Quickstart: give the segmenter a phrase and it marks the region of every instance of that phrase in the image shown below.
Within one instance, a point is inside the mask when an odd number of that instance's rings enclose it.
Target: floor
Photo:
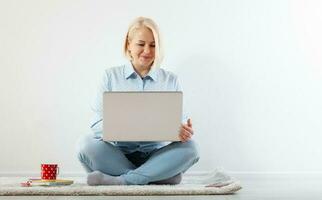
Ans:
[[[127,199],[134,200],[177,200],[181,199],[188,200],[199,200],[203,199],[226,200],[241,200],[245,199],[250,200],[272,200],[270,199],[286,200],[290,199],[295,200],[311,199],[317,200],[322,199],[322,179],[318,178],[303,178],[299,179],[289,178],[278,178],[274,178],[248,179],[250,180],[240,179],[242,182],[243,189],[239,191],[233,195],[225,195],[203,196],[77,196],[9,196],[0,196],[0,200],[32,200],[72,200],[76,199],[85,200],[113,200],[111,199],[123,200]]]

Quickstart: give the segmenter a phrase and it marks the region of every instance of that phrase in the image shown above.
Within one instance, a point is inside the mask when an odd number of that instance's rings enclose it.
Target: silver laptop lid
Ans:
[[[178,136],[181,124],[182,112],[182,92],[158,92],[155,91],[151,92],[105,92],[103,96],[103,139],[106,141],[180,141]]]

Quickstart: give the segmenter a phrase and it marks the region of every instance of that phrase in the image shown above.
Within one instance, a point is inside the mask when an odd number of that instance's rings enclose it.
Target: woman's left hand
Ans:
[[[182,124],[179,132],[179,138],[181,142],[186,142],[191,139],[192,135],[193,135],[193,131],[192,126],[191,119],[188,119],[187,122],[187,124]]]

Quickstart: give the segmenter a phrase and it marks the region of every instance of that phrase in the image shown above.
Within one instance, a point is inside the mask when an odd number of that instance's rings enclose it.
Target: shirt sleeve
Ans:
[[[102,136],[103,126],[103,93],[107,91],[110,91],[109,82],[109,74],[107,70],[106,70],[99,84],[97,92],[93,102],[91,106],[91,110],[93,111],[93,116],[90,125],[91,130],[93,131],[94,135],[98,136]]]
[[[185,124],[186,124],[189,117],[188,116],[186,108],[185,103],[184,93],[179,80],[177,76],[176,75],[175,84],[175,90],[177,91],[181,91],[183,94],[183,102],[182,117],[182,123]]]

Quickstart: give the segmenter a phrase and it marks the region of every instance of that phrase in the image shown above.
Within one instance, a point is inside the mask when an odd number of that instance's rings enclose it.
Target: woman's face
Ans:
[[[153,34],[151,30],[150,29],[145,27],[142,27],[135,30],[134,31],[133,35],[129,42],[128,47],[128,49],[132,58],[132,63],[135,67],[146,68],[150,68],[153,63],[155,56],[155,43]]]

